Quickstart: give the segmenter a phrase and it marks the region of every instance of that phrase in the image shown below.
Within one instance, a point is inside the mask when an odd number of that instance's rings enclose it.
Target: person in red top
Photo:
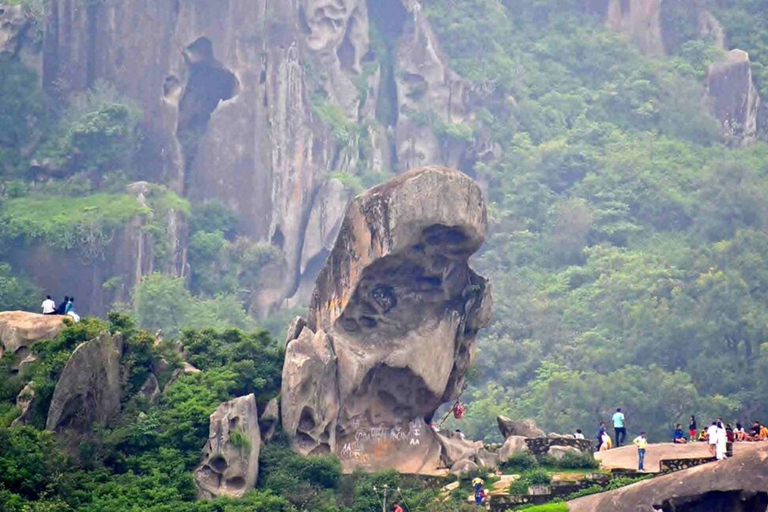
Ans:
[[[392,512],[404,512],[403,508],[398,504],[396,503],[394,506],[394,511]]]

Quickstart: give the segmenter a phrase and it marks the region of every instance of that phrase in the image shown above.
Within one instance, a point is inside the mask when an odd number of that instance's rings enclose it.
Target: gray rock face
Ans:
[[[107,423],[120,412],[121,388],[120,363],[123,347],[122,336],[118,333],[111,337],[108,332],[103,332],[97,338],[79,345],[69,359],[55,388],[46,423],[46,430],[57,431],[71,430],[77,433],[87,432],[95,423]]]
[[[279,402],[277,398],[273,398],[268,403],[262,414],[259,418],[259,423],[262,440],[266,443],[270,441],[276,432],[280,422],[280,415]]]
[[[434,473],[440,464],[441,447],[433,430],[426,425],[440,405],[458,395],[474,352],[475,335],[490,319],[491,299],[486,280],[470,270],[467,260],[483,243],[486,224],[485,204],[479,186],[466,176],[450,169],[430,167],[409,172],[359,196],[348,207],[338,239],[316,283],[306,328],[287,347],[282,386],[282,420],[294,449],[302,454],[333,453],[340,457],[345,470],[360,468],[374,470],[393,468],[410,473]]]
[[[751,65],[748,54],[740,50],[731,50],[724,59],[710,66],[706,81],[707,101],[713,113],[720,122],[723,133],[733,145],[745,146],[755,142],[760,135],[765,133],[768,120],[768,110],[759,97],[754,81]]]
[[[718,511],[741,512],[763,512],[768,505],[768,473],[765,469],[768,459],[768,446],[759,446],[748,453],[737,455],[724,461],[707,464],[635,484],[617,490],[581,498],[567,503],[571,512],[641,512],[668,511],[705,512]]]
[[[233,399],[220,405],[210,417],[210,429],[209,438],[204,448],[201,464],[193,471],[199,497],[203,499],[211,499],[219,496],[242,497],[245,492],[254,488],[258,475],[258,461],[261,443],[257,406],[254,394]]]
[[[462,477],[476,472],[479,470],[479,466],[474,462],[467,459],[463,459],[458,461],[452,466],[449,473],[458,477]]]
[[[545,433],[535,425],[532,419],[527,419],[519,421],[515,421],[501,415],[497,416],[497,417],[497,422],[500,432],[505,439],[509,438],[511,436],[520,436],[527,438],[546,437]]]

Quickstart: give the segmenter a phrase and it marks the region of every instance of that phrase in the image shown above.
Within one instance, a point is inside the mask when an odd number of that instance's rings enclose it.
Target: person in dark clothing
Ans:
[[[606,432],[606,427],[604,422],[601,422],[597,436],[597,445],[598,451],[603,442],[603,436]]]
[[[697,423],[695,418],[694,415],[691,415],[689,423],[689,431],[690,441],[692,442],[696,441],[697,437]]]
[[[58,315],[62,315],[66,314],[67,305],[69,301],[70,300],[68,296],[65,296],[63,301],[59,303],[59,304],[54,313],[54,314]]]

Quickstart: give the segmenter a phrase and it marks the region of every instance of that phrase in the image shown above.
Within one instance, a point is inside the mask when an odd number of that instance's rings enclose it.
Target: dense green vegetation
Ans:
[[[664,10],[663,25],[675,35],[668,59],[642,57],[622,36],[607,31],[598,20],[581,12],[579,0],[422,0],[422,5],[456,71],[472,83],[473,121],[462,124],[444,123],[434,111],[410,112],[411,118],[430,126],[446,146],[466,147],[479,140],[497,145],[501,158],[466,168],[487,190],[490,222],[488,241],[473,265],[492,280],[495,299],[495,319],[481,337],[473,381],[463,398],[470,409],[460,426],[471,438],[498,438],[494,416],[532,417],[547,431],[569,432],[581,427],[588,436],[619,406],[626,411],[630,435],[646,429],[652,441],[668,440],[674,424],[695,413],[702,422],[716,416],[745,422],[768,417],[768,144],[736,149],[721,136],[716,122],[701,105],[701,80],[723,51],[695,35],[686,9]],[[392,474],[342,476],[334,458],[305,460],[292,454],[280,437],[263,449],[259,486],[244,499],[197,503],[190,474],[208,434],[208,415],[224,400],[253,391],[262,407],[279,389],[282,347],[257,327],[250,313],[260,287],[262,270],[280,258],[276,247],[244,237],[233,214],[221,202],[190,203],[156,184],[142,200],[125,186],[138,180],[163,181],[159,170],[143,168],[141,111],[105,83],[65,102],[41,91],[36,74],[16,60],[1,56],[0,71],[0,309],[36,309],[39,291],[5,260],[12,249],[37,244],[79,252],[86,261],[102,257],[118,229],[137,219],[153,242],[154,268],[164,272],[172,258],[166,219],[172,210],[189,224],[186,279],[151,273],[132,292],[132,303],[116,307],[134,314],[142,329],[162,330],[167,341],[159,346],[127,316],[113,314],[108,322],[89,319],[34,347],[39,361],[12,377],[10,356],[0,360],[0,507],[10,512],[90,512],[370,511],[380,507],[374,486],[400,487],[411,510],[460,511],[467,507],[457,499],[435,502],[440,485]],[[71,446],[41,430],[56,381],[74,347],[105,329],[123,331],[128,343],[123,359],[126,389],[121,417]],[[724,24],[728,45],[749,51],[759,91],[768,99],[768,4],[761,0],[699,0]],[[352,122],[318,90],[308,100],[344,151],[357,144],[363,161],[369,149],[367,125]],[[388,85],[396,74],[396,19],[372,20],[372,47]],[[13,400],[31,378],[37,394],[31,426],[7,428],[19,412]],[[365,173],[363,164],[353,172],[328,172],[355,193],[389,175]],[[526,474],[519,487],[544,480],[546,472],[523,456],[506,467]],[[397,120],[396,97],[387,90],[380,96],[375,117],[387,127]],[[170,379],[180,359],[171,339],[178,338],[201,373]],[[137,394],[151,371],[167,388],[156,405]],[[294,311],[283,311],[263,323],[273,334],[284,328]],[[362,91],[377,62],[368,62],[355,83]],[[560,465],[589,469],[591,462],[573,457]],[[553,504],[528,510],[567,510],[564,504]]]
[[[487,186],[491,217],[491,235],[475,265],[492,280],[496,317],[481,341],[476,379],[468,394],[469,418],[464,424],[475,437],[495,436],[494,414],[535,418],[545,429],[569,432],[580,426],[588,434],[619,405],[626,410],[630,432],[646,429],[654,441],[667,440],[675,422],[686,422],[688,415],[746,420],[768,417],[768,356],[764,342],[768,325],[766,255],[768,219],[765,200],[768,183],[768,147],[763,142],[746,149],[731,150],[719,139],[717,125],[698,104],[699,79],[719,52],[701,41],[685,41],[675,58],[659,60],[643,57],[619,36],[605,31],[596,20],[577,13],[576,2],[466,1],[428,0],[425,8],[454,64],[462,74],[490,90],[473,126],[476,136],[490,133],[503,150],[502,160],[474,166],[477,178]],[[753,2],[730,2],[731,19],[765,19],[766,6]],[[759,61],[765,31],[744,32],[751,23],[730,28]]]

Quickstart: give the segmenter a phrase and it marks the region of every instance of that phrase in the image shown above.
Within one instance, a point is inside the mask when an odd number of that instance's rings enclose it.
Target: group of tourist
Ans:
[[[73,319],[74,322],[80,322],[80,317],[76,312],[74,308],[74,297],[65,296],[63,301],[57,306],[55,302],[48,294],[41,305],[43,315],[66,315]]]
[[[768,440],[768,427],[758,421],[754,421],[751,427],[745,428],[740,421],[735,421],[735,428],[729,423],[725,423],[719,418],[706,428],[698,430],[695,416],[691,416],[688,433],[689,436],[688,440],[684,435],[681,424],[678,424],[673,434],[673,442],[679,444],[698,441],[711,443],[713,435],[719,435],[713,431],[713,425],[723,432],[727,442],[745,442],[764,441]]]

